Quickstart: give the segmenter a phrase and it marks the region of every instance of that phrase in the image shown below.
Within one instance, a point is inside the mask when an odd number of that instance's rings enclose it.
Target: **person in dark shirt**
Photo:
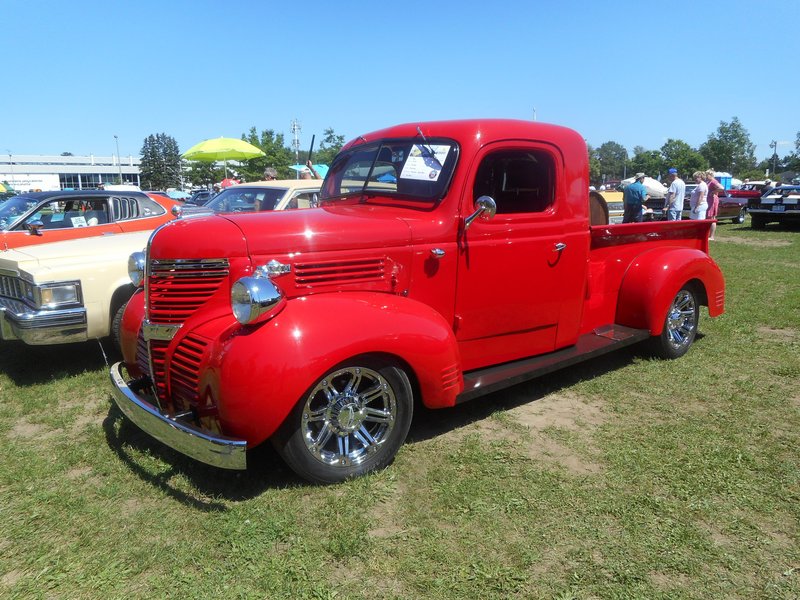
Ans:
[[[643,208],[648,197],[646,189],[643,183],[646,175],[640,172],[635,175],[635,181],[627,186],[623,192],[624,210],[623,223],[642,222],[643,218]]]

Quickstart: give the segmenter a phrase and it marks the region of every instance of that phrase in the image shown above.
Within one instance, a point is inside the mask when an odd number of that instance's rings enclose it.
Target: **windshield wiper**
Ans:
[[[422,137],[424,143],[423,150],[427,151],[430,158],[431,158],[438,164],[440,169],[443,169],[443,166],[436,156],[421,129],[418,125],[417,127],[417,132],[420,137]]]

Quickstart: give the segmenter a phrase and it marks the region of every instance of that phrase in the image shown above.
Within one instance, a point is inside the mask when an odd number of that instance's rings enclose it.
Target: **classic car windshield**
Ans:
[[[287,188],[265,188],[247,187],[237,188],[233,187],[223,190],[204,206],[216,212],[253,212],[273,210],[286,193]]]
[[[36,205],[36,201],[30,199],[23,196],[16,196],[7,199],[0,204],[0,230],[6,230],[17,221],[20,216]]]
[[[424,139],[417,137],[409,139],[383,140],[356,146],[339,154],[334,161],[324,181],[321,194],[323,200],[355,194],[370,194],[402,197],[407,199],[438,200],[444,195],[451,178],[458,154],[458,146],[454,141],[441,139]]]

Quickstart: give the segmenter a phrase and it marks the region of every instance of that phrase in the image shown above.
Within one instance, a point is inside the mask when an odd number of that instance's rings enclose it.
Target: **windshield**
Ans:
[[[256,212],[273,210],[286,193],[287,188],[258,188],[254,187],[238,188],[232,187],[222,191],[204,206],[217,213],[224,212]]]
[[[36,201],[32,199],[21,196],[17,196],[6,199],[0,204],[0,230],[8,230],[20,216],[36,205]]]
[[[442,198],[445,193],[454,169],[458,152],[458,145],[453,140],[435,139],[424,140],[417,137],[408,139],[392,140],[383,140],[354,147],[339,154],[333,162],[324,182],[321,196],[322,200],[362,193],[402,197],[407,199],[436,200]]]

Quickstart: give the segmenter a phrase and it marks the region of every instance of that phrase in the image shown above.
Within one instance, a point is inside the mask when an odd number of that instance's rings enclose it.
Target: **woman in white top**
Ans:
[[[705,220],[706,214],[708,207],[707,199],[708,191],[708,187],[704,180],[705,172],[697,171],[692,174],[697,185],[690,195],[690,218],[694,220]]]

